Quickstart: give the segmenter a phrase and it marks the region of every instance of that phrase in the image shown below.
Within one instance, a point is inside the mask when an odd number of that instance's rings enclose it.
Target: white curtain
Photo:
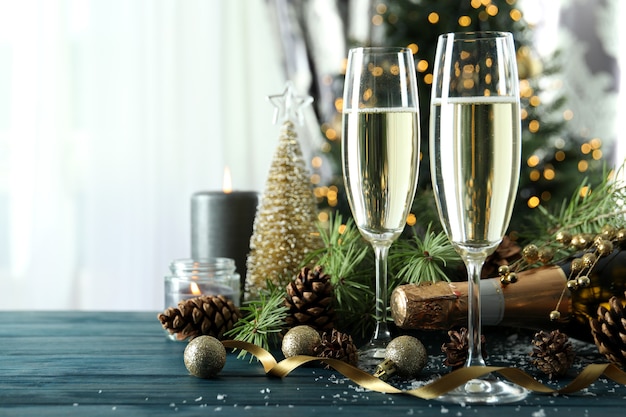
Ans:
[[[269,164],[277,142],[278,128],[272,125],[273,110],[264,97],[283,91],[284,83],[277,44],[263,0],[0,0],[0,309],[160,310],[163,305],[163,278],[171,259],[190,256],[190,197],[196,190],[220,190],[225,165],[231,167],[234,189],[262,191]]]

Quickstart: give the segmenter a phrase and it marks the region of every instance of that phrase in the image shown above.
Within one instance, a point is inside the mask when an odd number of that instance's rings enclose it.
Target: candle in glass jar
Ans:
[[[165,308],[176,307],[180,301],[206,295],[222,295],[231,300],[236,306],[240,306],[240,276],[235,270],[234,260],[227,258],[211,258],[198,261],[191,259],[176,259],[170,265],[170,273],[165,278]]]

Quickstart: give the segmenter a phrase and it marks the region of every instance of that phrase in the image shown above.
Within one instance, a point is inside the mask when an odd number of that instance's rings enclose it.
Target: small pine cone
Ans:
[[[625,308],[622,302],[616,297],[612,297],[609,301],[609,310],[603,306],[598,307],[598,319],[590,319],[591,330],[595,343],[598,348],[600,353],[606,357],[609,362],[626,370],[626,325]]]
[[[358,362],[358,350],[350,335],[340,332],[333,328],[332,331],[322,332],[321,337],[322,341],[314,350],[316,356],[320,357],[337,359],[352,365],[356,366]]]
[[[567,335],[557,330],[549,332],[541,331],[535,334],[532,342],[533,348],[530,354],[531,358],[531,363],[544,373],[551,379],[556,376],[564,376],[571,366],[575,357],[575,353],[571,343]]]
[[[294,280],[288,284],[286,289],[287,293],[284,304],[289,310],[285,321],[288,329],[299,325],[307,325],[321,332],[328,330],[332,330],[334,326],[335,313],[332,305],[333,301],[333,287],[331,281],[330,276],[324,273],[321,266],[317,266],[313,269],[306,267],[302,269]]]
[[[220,340],[224,337],[224,333],[231,329],[239,318],[241,318],[241,313],[231,300],[222,295],[213,296],[207,295],[181,301],[176,308],[171,307],[158,315],[158,318],[164,328],[179,340],[193,339],[198,336],[205,335],[212,336]]]
[[[460,331],[451,330],[447,332],[450,338],[449,342],[443,344],[441,348],[442,352],[446,354],[446,358],[443,363],[447,366],[457,369],[463,367],[467,359],[469,346],[468,341],[469,337],[468,333],[468,329],[463,327],[458,330]],[[483,358],[486,358],[486,351],[484,347],[486,340],[483,334],[481,336],[482,354]]]

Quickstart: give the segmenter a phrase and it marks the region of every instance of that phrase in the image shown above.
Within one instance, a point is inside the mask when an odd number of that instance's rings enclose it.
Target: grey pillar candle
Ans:
[[[202,259],[220,257],[234,258],[237,272],[241,275],[241,294],[243,294],[246,271],[246,264],[256,211],[259,200],[259,194],[255,192],[242,192],[202,191],[193,194],[191,204],[191,250],[193,259]]]

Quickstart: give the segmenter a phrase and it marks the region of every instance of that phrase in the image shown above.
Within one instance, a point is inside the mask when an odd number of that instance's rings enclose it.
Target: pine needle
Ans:
[[[284,305],[284,301],[285,295],[283,290],[268,280],[266,289],[260,292],[260,298],[250,301],[240,309],[243,315],[235,324],[233,328],[224,334],[227,336],[231,336],[236,340],[248,342],[262,347],[268,351],[270,348],[270,343],[276,341],[278,334],[282,331],[287,313],[288,309]],[[247,351],[240,351],[238,358],[245,358],[247,355]]]
[[[422,239],[415,230],[412,238],[406,239],[399,239],[391,248],[389,257],[390,267],[395,276],[395,283],[422,283],[427,282],[450,281],[449,276],[450,269],[455,267],[462,261],[443,231],[435,233],[430,223]]]

